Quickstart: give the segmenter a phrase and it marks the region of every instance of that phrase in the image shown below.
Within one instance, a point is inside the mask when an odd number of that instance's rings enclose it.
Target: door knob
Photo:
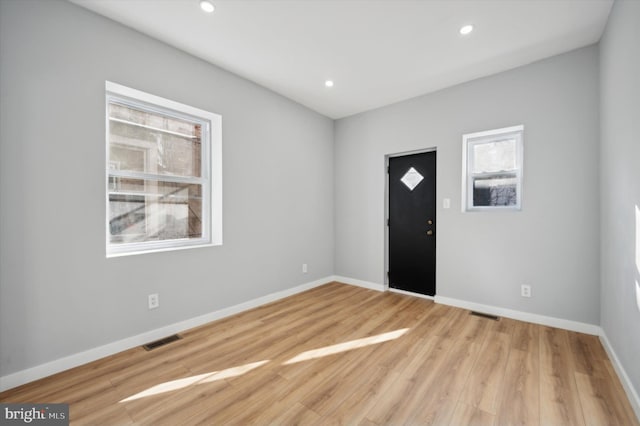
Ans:
[[[433,235],[433,231],[431,230],[429,230],[425,233],[430,236]]]

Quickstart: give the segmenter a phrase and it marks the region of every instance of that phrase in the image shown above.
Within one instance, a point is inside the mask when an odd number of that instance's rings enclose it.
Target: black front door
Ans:
[[[430,296],[435,296],[436,210],[436,151],[389,158],[389,287]]]

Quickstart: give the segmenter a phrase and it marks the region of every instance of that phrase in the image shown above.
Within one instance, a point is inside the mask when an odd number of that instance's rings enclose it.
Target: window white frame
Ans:
[[[173,250],[222,245],[222,119],[220,115],[108,81],[105,81],[105,127],[106,145],[105,185],[106,214],[105,218],[106,254],[108,258],[112,257]],[[189,183],[202,184],[203,196],[209,199],[203,202],[202,223],[202,236],[198,238],[175,239],[156,241],[110,244],[109,204],[109,176]],[[114,169],[110,162],[109,105],[113,102],[168,116],[199,122],[202,126],[201,178],[170,176],[159,176],[142,172],[122,172]]]
[[[462,204],[462,212],[483,211],[521,210],[522,202],[523,153],[523,141],[524,125],[518,125],[509,127],[479,132],[464,134],[462,138]],[[505,171],[489,173],[473,173],[473,146],[476,145],[501,141],[506,139],[515,139],[516,143],[516,167],[515,172],[517,184],[516,185],[516,204],[508,206],[475,206],[473,203],[473,182],[475,178],[502,175]]]

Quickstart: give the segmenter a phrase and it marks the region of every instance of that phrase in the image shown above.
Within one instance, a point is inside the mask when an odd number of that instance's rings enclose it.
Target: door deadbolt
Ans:
[[[430,218],[428,221],[427,219],[427,224],[430,225],[434,224],[433,223],[433,222]]]

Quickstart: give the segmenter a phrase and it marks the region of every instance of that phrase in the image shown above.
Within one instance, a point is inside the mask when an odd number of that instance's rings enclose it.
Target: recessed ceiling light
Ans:
[[[473,25],[466,25],[462,27],[461,27],[459,31],[461,35],[466,35],[470,34],[473,30]]]
[[[325,82],[325,86],[329,88],[334,86],[334,82],[331,80],[326,80]]]
[[[202,10],[208,13],[212,13],[215,9],[215,7],[211,2],[206,0],[202,0],[201,2],[200,0],[200,6]]]

